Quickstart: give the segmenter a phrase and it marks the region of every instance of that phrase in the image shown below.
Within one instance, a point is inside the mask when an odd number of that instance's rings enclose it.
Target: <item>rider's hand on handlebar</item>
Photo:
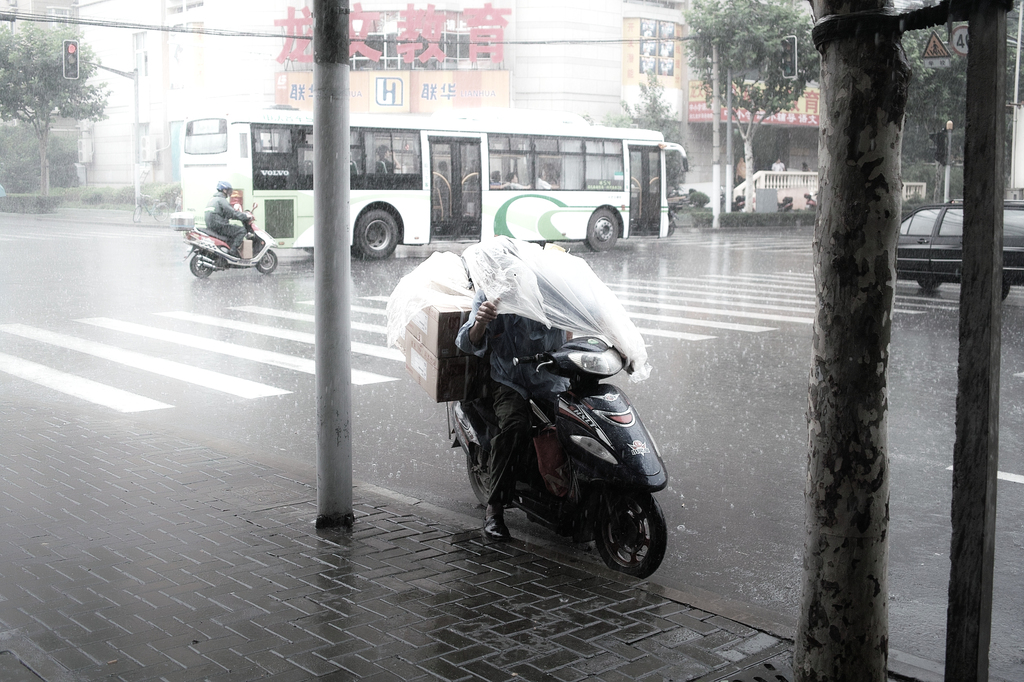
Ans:
[[[485,301],[478,307],[474,323],[469,332],[470,341],[475,345],[479,345],[488,324],[497,318],[497,302]]]

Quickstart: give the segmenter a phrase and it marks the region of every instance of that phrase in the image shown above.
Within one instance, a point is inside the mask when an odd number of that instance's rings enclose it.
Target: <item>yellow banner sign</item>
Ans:
[[[350,112],[355,113],[432,113],[438,110],[493,107],[508,108],[510,104],[509,72],[494,70],[468,71],[356,71],[350,73]],[[312,71],[278,72],[275,86],[275,104],[289,105],[301,110],[311,111],[313,107]]]

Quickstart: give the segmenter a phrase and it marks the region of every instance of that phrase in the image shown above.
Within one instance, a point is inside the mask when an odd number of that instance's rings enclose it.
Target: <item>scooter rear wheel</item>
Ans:
[[[487,481],[485,472],[482,465],[478,461],[479,446],[470,442],[466,451],[466,457],[467,471],[471,486],[475,496],[480,504],[486,505],[488,497],[487,490]]]
[[[198,254],[194,254],[190,260],[189,265],[190,271],[196,278],[203,279],[208,277],[213,271],[213,269],[201,261]]]
[[[610,569],[639,578],[646,578],[655,572],[663,560],[667,546],[667,524],[659,504],[650,493],[624,493],[616,491],[607,491],[599,503],[595,531],[596,546],[602,559]]]

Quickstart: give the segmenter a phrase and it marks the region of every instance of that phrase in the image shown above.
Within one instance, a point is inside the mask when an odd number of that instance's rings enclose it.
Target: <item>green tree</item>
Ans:
[[[40,192],[45,195],[49,190],[49,162],[48,153],[50,132],[57,118],[81,120],[99,120],[103,118],[108,95],[103,87],[87,84],[96,68],[91,50],[82,44],[80,54],[80,78],[76,80],[64,79],[62,63],[63,41],[77,37],[68,29],[19,24],[16,31],[9,27],[0,28],[0,84],[0,119],[7,121],[16,120],[31,126],[39,142],[40,178]]]
[[[754,143],[759,127],[768,117],[791,108],[803,93],[808,82],[817,80],[819,58],[811,40],[811,18],[800,7],[786,0],[694,0],[692,7],[685,15],[693,37],[689,54],[690,65],[703,85],[709,103],[712,95],[712,50],[717,46],[719,57],[719,74],[732,73],[732,98],[734,114],[737,120],[746,121],[737,126],[744,143],[744,156],[749,179],[754,171]],[[783,78],[783,36],[797,36],[798,69],[795,78]],[[746,210],[753,210],[753,204],[747,197]],[[750,112],[749,116],[741,118],[740,111]]]

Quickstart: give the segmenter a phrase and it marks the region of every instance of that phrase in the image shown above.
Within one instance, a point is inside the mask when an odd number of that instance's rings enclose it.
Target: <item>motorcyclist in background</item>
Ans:
[[[244,213],[233,208],[227,200],[232,191],[232,186],[227,181],[219,181],[216,186],[216,192],[205,208],[205,222],[208,229],[222,236],[229,244],[233,256],[240,257],[239,249],[247,232],[246,228],[251,220],[249,216]],[[242,226],[229,222],[233,219],[240,221]]]

